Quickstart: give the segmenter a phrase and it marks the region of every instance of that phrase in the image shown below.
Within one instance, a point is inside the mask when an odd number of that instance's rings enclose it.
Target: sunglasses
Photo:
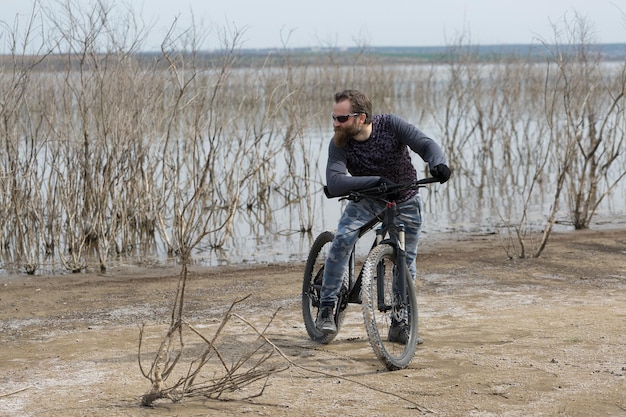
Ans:
[[[352,114],[339,115],[337,116],[333,114],[331,114],[332,118],[334,121],[338,121],[339,123],[343,123],[347,121],[351,116],[357,116],[362,113],[350,113]]]

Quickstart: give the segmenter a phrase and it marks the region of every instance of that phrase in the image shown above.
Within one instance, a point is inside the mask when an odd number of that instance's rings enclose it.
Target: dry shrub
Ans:
[[[211,335],[207,335],[184,320],[177,317],[159,346],[150,369],[146,371],[141,365],[142,351],[142,343],[139,347],[139,362],[142,373],[151,383],[150,389],[142,398],[142,405],[149,406],[159,399],[166,399],[177,402],[184,398],[203,397],[213,399],[248,399],[261,396],[270,376],[287,369],[288,365],[281,353],[264,335],[264,330],[260,330],[234,312],[235,307],[246,298],[241,298],[233,303],[223,317],[221,322]],[[143,340],[143,327],[139,340]],[[270,319],[265,329],[272,323]]]

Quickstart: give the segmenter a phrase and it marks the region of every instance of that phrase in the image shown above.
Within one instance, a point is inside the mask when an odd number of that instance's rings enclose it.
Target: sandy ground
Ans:
[[[225,268],[192,267],[187,290],[185,318],[209,338],[238,294],[251,296],[235,308],[235,312],[258,327],[271,323],[265,333],[287,358],[273,357],[287,371],[270,373],[260,397],[244,399],[258,391],[254,385],[216,399],[186,398],[181,402],[158,400],[153,407],[140,407],[140,398],[150,387],[138,365],[139,325],[145,324],[142,363],[148,367],[168,327],[179,274],[179,268],[121,268],[98,274],[0,277],[0,416],[228,416],[232,415],[293,416],[335,415],[354,416],[626,416],[626,229],[554,234],[540,259],[508,259],[502,241],[496,236],[450,236],[444,241],[422,240],[418,269],[421,277],[419,292],[421,334],[425,340],[408,369],[390,373],[377,361],[367,340],[359,305],[350,305],[345,325],[331,345],[319,345],[309,340],[301,320],[300,292],[303,263]],[[235,331],[222,331],[232,361],[255,328],[234,324]],[[203,345],[190,337],[187,347],[199,353]]]

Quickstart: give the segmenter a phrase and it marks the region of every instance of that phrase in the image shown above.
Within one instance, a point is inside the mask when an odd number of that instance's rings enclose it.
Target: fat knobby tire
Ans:
[[[389,320],[382,318],[389,315],[379,311],[377,295],[378,291],[377,280],[382,279],[392,279],[388,277],[379,277],[379,264],[384,261],[393,267],[397,265],[394,246],[383,243],[373,248],[369,253],[363,268],[361,295],[362,299],[362,306],[367,334],[371,345],[377,357],[390,370],[396,370],[406,368],[414,356],[417,344],[418,334],[418,319],[415,289],[411,279],[407,279],[407,289],[408,319],[410,327],[410,335],[406,346],[387,341]],[[407,267],[406,276],[411,277]]]

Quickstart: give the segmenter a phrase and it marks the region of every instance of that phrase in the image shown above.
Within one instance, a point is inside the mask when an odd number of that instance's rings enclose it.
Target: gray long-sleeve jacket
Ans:
[[[339,148],[331,141],[329,148],[326,176],[328,192],[332,195],[339,196],[344,195],[353,190],[358,190],[376,186],[382,176],[395,183],[406,183],[416,179],[416,170],[411,162],[409,148],[419,155],[431,167],[447,163],[440,146],[432,139],[427,136],[419,129],[396,115],[390,114],[375,115],[372,119],[372,132],[368,140],[361,142],[350,139],[345,147]],[[411,196],[404,196],[403,201]]]

